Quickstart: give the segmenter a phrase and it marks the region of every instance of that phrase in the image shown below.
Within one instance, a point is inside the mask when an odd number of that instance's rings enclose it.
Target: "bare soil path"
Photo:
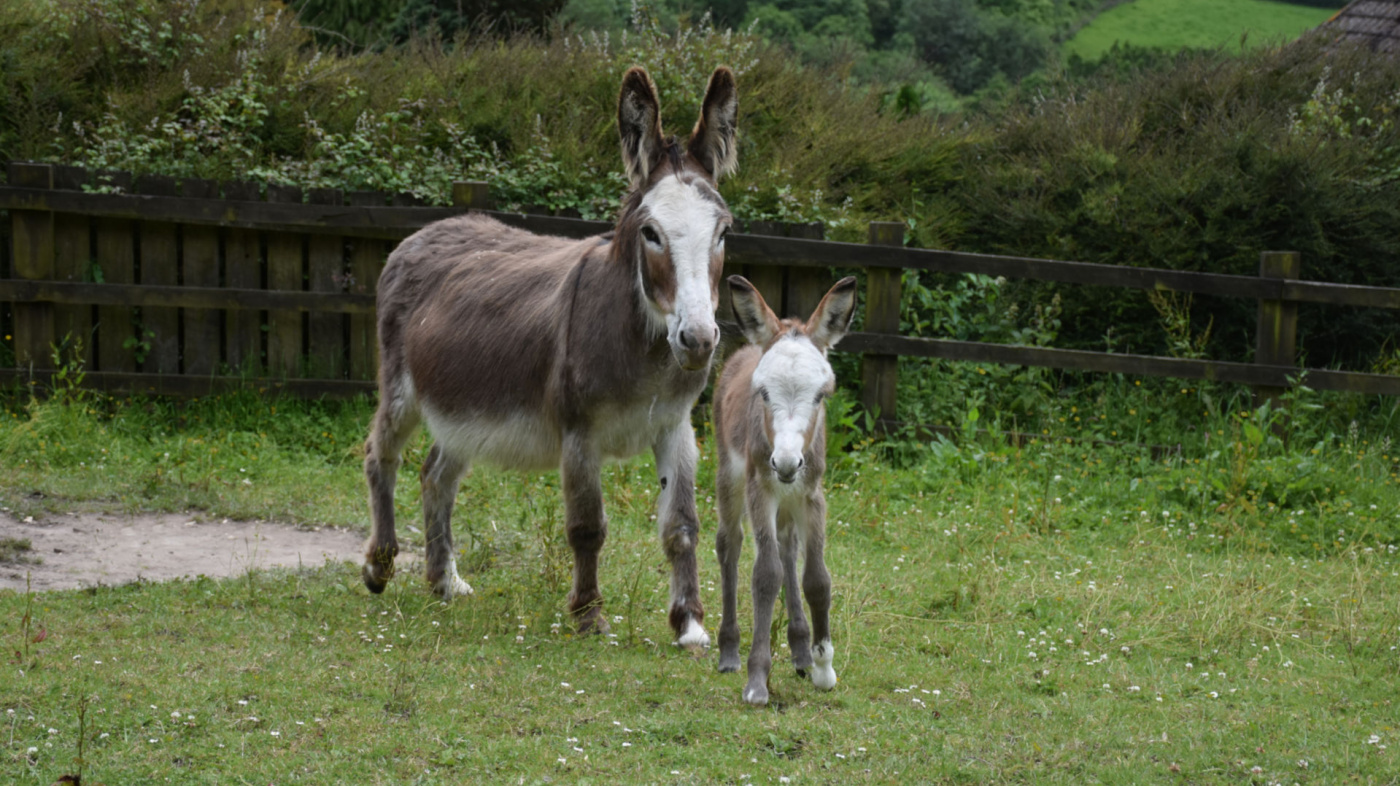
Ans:
[[[188,514],[143,514],[131,515],[79,512],[19,518],[0,512],[0,539],[29,539],[31,548],[18,554],[18,560],[0,562],[0,589],[26,590],[26,577],[35,591],[125,584],[139,579],[157,581],[196,576],[224,577],[244,574],[250,569],[323,565],[326,561],[358,563],[362,559],[364,534],[330,527],[299,528],[279,523],[209,520]]]

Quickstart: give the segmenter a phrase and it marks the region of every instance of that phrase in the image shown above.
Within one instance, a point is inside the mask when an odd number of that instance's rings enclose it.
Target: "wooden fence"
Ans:
[[[48,384],[53,371],[51,346],[78,338],[85,348],[88,384],[115,393],[199,396],[242,385],[306,396],[346,396],[375,389],[374,285],[393,243],[434,220],[489,206],[487,184],[459,183],[452,208],[424,207],[403,196],[254,184],[91,173],[74,167],[10,163],[8,185],[0,188],[0,207],[10,218],[1,222],[0,303],[10,303],[7,326],[16,367],[0,370],[0,383]],[[833,280],[832,268],[866,269],[865,329],[847,336],[836,350],[862,354],[863,403],[881,413],[894,413],[899,356],[907,356],[1244,383],[1265,394],[1277,394],[1301,373],[1294,360],[1298,304],[1313,302],[1400,310],[1400,289],[1299,281],[1300,255],[1289,252],[1263,252],[1259,276],[1241,276],[906,248],[900,223],[872,223],[867,245],[823,241],[819,226],[753,223],[727,241],[727,270],[748,276],[778,312],[807,315]],[[898,334],[902,270],[921,270],[1247,298],[1258,302],[1257,347],[1253,364],[908,337]],[[1308,368],[1306,383],[1315,388],[1400,396],[1400,377]],[[609,224],[559,216],[491,213],[507,223],[543,233],[582,237],[608,230]],[[100,193],[102,185],[117,186],[122,193]]]

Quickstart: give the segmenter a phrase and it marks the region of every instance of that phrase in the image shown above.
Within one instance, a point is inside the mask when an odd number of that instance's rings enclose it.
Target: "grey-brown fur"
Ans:
[[[716,199],[711,172],[692,155],[697,143],[662,139],[654,87],[644,71],[633,68],[625,77],[618,107],[625,164],[634,184],[613,233],[581,240],[537,236],[474,213],[431,224],[404,241],[390,257],[379,284],[380,402],[366,447],[365,469],[374,528],[367,546],[363,576],[368,589],[380,593],[392,576],[396,552],[393,491],[402,448],[415,427],[425,421],[435,440],[421,472],[427,545],[427,579],[444,598],[471,589],[455,575],[450,517],[459,482],[474,460],[533,471],[559,466],[565,500],[565,529],[576,560],[568,603],[581,631],[607,631],[597,580],[598,559],[607,533],[599,470],[603,461],[653,449],[660,483],[659,535],[673,571],[672,622],[678,635],[704,636],[694,549],[699,529],[694,503],[695,442],[688,415],[705,383],[718,329],[712,324],[728,209],[710,202],[719,253],[703,260],[709,289],[708,315],[687,326],[668,328],[677,286],[669,250],[659,253],[638,238],[649,219],[643,196],[667,177],[682,184],[699,179]],[[732,148],[733,117],[715,115],[699,124],[729,128],[725,150]],[[732,90],[733,74],[719,68],[710,83]]]
[[[737,566],[744,539],[741,520],[747,516],[753,530],[756,552],[751,583],[754,609],[753,636],[743,697],[751,704],[767,704],[772,656],[770,630],[774,605],[780,586],[784,591],[789,616],[788,641],[795,668],[804,677],[814,666],[812,642],[818,643],[817,671],[812,674],[819,687],[830,688],[836,683],[832,668],[829,619],[832,583],[824,562],[826,506],[822,486],[825,464],[824,406],[817,403],[803,435],[801,470],[785,478],[774,449],[774,406],[754,379],[763,356],[782,340],[808,341],[821,354],[826,376],[814,383],[823,397],[831,392],[830,370],[823,359],[827,348],[841,339],[849,325],[855,302],[853,277],[837,283],[805,324],[793,319],[779,321],[750,283],[738,276],[729,278],[737,318],[751,344],[736,351],[726,363],[716,388],[714,410],[719,463],[716,479],[718,516],[716,552],[721,571],[723,615],[719,632],[719,671],[732,672],[739,669],[740,630],[737,617]],[[812,613],[810,629],[801,603],[804,596]],[[804,563],[799,592],[798,561]]]

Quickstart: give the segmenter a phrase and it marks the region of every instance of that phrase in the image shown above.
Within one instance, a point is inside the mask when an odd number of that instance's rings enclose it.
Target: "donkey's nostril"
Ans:
[[[805,463],[805,458],[799,457],[796,464],[796,469],[801,469]]]
[[[691,350],[695,348],[693,339],[689,330],[682,330],[679,337],[681,343],[684,348]]]

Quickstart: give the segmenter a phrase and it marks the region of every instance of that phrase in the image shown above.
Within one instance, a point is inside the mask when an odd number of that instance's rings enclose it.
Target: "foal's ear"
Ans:
[[[779,321],[760,294],[746,278],[734,274],[727,279],[730,287],[734,315],[744,336],[749,342],[763,346],[779,332]]]
[[[658,95],[654,83],[643,68],[633,67],[624,74],[618,105],[618,122],[623,162],[632,188],[639,188],[645,185],[661,154],[663,147]]]
[[[700,116],[693,130],[688,145],[689,152],[711,175],[715,182],[737,170],[736,124],[738,104],[738,97],[734,74],[729,68],[721,66],[715,70],[709,81]]]
[[[856,302],[856,277],[846,277],[836,283],[823,299],[807,322],[805,330],[810,339],[817,348],[824,352],[843,338],[848,330],[854,314]]]

